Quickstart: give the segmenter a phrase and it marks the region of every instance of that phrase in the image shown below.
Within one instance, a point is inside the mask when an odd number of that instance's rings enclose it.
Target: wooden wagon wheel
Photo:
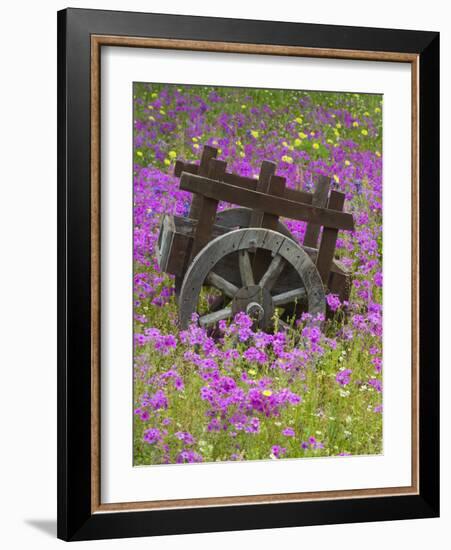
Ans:
[[[199,326],[211,327],[221,320],[231,319],[238,311],[243,311],[253,317],[256,325],[265,330],[270,330],[275,307],[280,307],[307,298],[309,314],[325,313],[325,297],[323,285],[317,269],[308,255],[300,246],[291,239],[276,231],[259,228],[235,230],[220,236],[208,243],[191,262],[183,281],[179,299],[179,314],[181,327],[185,329],[190,324],[193,314],[197,312],[197,308],[202,286],[206,285],[216,287],[231,303],[216,311],[199,316]],[[240,275],[240,287],[215,273],[215,267],[221,259],[231,254],[238,258],[236,269]],[[259,281],[255,281],[249,256],[259,249],[271,251],[272,258],[265,272]],[[299,287],[277,294],[273,293],[277,282],[286,268],[291,268],[296,271],[302,283]]]
[[[244,207],[231,207],[218,212],[216,218],[216,224],[224,226],[233,229],[251,227],[251,223],[252,209]],[[281,316],[281,320],[288,321],[294,317],[298,317],[304,306],[303,301],[299,301],[284,305],[284,310]],[[278,220],[276,230],[296,242],[296,239],[284,223]],[[217,273],[226,277],[230,275],[230,269],[227,269],[229,262],[222,261],[217,268]],[[292,279],[296,277],[294,272],[287,274],[287,270],[285,270],[285,275],[288,275],[288,279]],[[177,291],[177,297],[179,294],[183,280],[179,281]]]

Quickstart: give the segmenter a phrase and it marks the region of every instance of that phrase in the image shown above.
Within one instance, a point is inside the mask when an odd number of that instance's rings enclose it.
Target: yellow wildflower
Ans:
[[[325,140],[327,141],[327,143],[331,144],[334,142],[330,139]]]
[[[166,158],[164,160],[164,164],[167,166],[169,166],[171,163],[170,159]]]
[[[244,151],[240,151],[240,153],[239,153],[241,158],[244,158],[245,156],[245,155]]]
[[[155,99],[156,98],[158,97],[158,94],[154,92],[154,93],[151,94],[151,97]]]
[[[364,116],[370,117],[368,116],[370,116],[369,112],[366,111],[364,114]]]
[[[152,105],[148,105],[148,109],[151,110],[155,109],[154,108],[154,106]]]
[[[171,160],[172,159],[176,158],[177,154],[176,151],[170,150],[172,151],[169,151],[168,156]]]
[[[302,144],[302,143],[301,139],[297,138],[294,141],[295,146],[298,147]]]
[[[367,134],[368,136],[368,131],[366,129],[362,129],[361,131],[362,135],[366,136]]]
[[[340,180],[338,175],[334,174],[333,178],[336,183],[339,183]]]
[[[313,131],[311,131],[310,134],[311,136],[315,136],[315,132]]]
[[[288,145],[287,141],[283,141],[282,144],[284,147],[288,147]]]
[[[242,109],[246,109],[247,106],[244,104],[242,104],[241,107]]]
[[[354,127],[358,127],[359,125],[360,124],[356,121],[354,121],[352,125]]]
[[[222,153],[222,149],[220,148],[218,148],[218,154],[221,154]]]
[[[288,156],[289,155],[285,155],[283,156],[282,156],[281,160],[289,164],[293,163],[293,161],[292,157]]]
[[[256,375],[256,370],[252,369],[250,369],[249,368],[248,373],[253,376]]]
[[[192,137],[192,141],[196,143],[197,141],[198,143],[198,138],[196,137]]]
[[[143,157],[143,155],[142,151],[138,151],[136,152],[137,156],[142,157]]]
[[[345,160],[345,165],[348,166],[351,164],[349,160]]]
[[[318,150],[320,146],[319,145],[319,144],[315,142],[314,144],[313,142],[313,148],[316,150]]]
[[[198,149],[199,149],[199,144],[198,143],[194,143],[193,146],[193,148]]]
[[[251,130],[251,134],[254,138],[258,138],[259,136],[259,132],[256,130]]]
[[[307,134],[303,133],[304,132],[299,132],[298,134],[301,139],[303,139],[307,138]]]
[[[342,126],[341,123],[337,123],[336,126],[336,128],[341,129]]]
[[[270,390],[265,390],[261,393],[266,397],[270,397],[272,395],[272,391]]]
[[[299,123],[300,125],[303,121],[304,120],[300,117],[297,117],[295,120],[295,122]]]
[[[148,119],[151,121],[155,121],[155,118],[153,116],[149,116]]]
[[[375,151],[377,152],[375,153],[377,157],[381,157],[381,153],[379,151]]]
[[[381,111],[382,110],[378,107],[376,107],[374,111],[376,112],[374,113],[380,113]]]
[[[160,111],[159,111],[161,115],[165,115],[167,113],[163,110],[165,109],[160,109]]]

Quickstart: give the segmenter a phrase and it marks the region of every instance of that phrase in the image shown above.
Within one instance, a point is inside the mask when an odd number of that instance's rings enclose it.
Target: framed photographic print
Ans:
[[[70,9],[58,13],[59,356],[58,385],[58,537],[74,540],[432,517],[439,514],[438,325],[438,244],[439,34],[428,32]]]

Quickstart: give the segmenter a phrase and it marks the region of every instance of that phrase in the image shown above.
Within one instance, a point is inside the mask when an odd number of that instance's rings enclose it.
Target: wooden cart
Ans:
[[[285,178],[275,175],[276,165],[271,162],[263,161],[258,179],[243,177],[226,171],[226,162],[217,159],[217,149],[205,145],[199,165],[176,161],[175,174],[180,177],[180,189],[194,193],[188,217],[163,215],[157,247],[157,256],[160,269],[175,276],[181,328],[186,328],[197,312],[200,326],[211,327],[221,320],[231,319],[236,313],[243,311],[253,317],[256,325],[263,330],[272,330],[275,307],[279,309],[283,321],[306,310],[313,315],[326,312],[325,291],[337,294],[342,301],[349,298],[350,276],[334,257],[338,230],[353,230],[353,215],[343,212],[344,194],[330,189],[330,180],[320,176],[314,194],[285,187]],[[304,242],[299,244],[279,217],[308,222]],[[217,294],[207,309],[199,306],[201,291],[204,286],[216,288]],[[221,200],[239,206],[218,212],[218,204]]]

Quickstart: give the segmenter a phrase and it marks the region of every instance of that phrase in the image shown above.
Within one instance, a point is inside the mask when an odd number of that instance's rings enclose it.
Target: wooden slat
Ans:
[[[272,288],[285,267],[286,263],[285,259],[279,255],[275,255],[259,282],[259,286],[265,288],[270,292]]]
[[[226,172],[222,178],[225,183],[246,189],[256,190],[257,186],[257,179],[241,176],[228,172]],[[306,204],[312,204],[313,194],[308,192],[292,189],[286,187],[284,193],[283,197],[289,200]],[[183,171],[190,174],[199,175],[199,166],[194,164],[177,160],[175,164],[174,175],[180,177]]]
[[[218,200],[205,196],[202,192],[199,196],[200,200],[199,208],[198,221],[195,232],[191,253],[191,259],[211,240],[218,207]],[[225,172],[227,162],[211,158],[209,162],[209,166],[208,173],[209,177],[220,180]]]
[[[263,193],[268,193],[272,176],[275,175],[276,165],[275,163],[267,161],[263,161],[261,165],[260,170],[259,176],[256,187],[256,191]],[[252,212],[249,227],[261,227],[264,214],[262,211],[255,209]]]
[[[197,170],[197,174],[201,176],[208,176],[209,172],[210,160],[217,157],[217,149],[209,146],[204,146],[202,153],[200,164]],[[194,194],[192,200],[189,212],[189,217],[193,219],[199,219],[200,211],[202,203],[202,196]]]
[[[325,226],[323,230],[317,258],[316,262],[316,266],[319,272],[324,285],[327,285],[332,264],[334,258],[336,242],[339,229]],[[336,191],[332,191],[329,198],[328,204],[328,208],[335,210],[343,210],[345,195]]]
[[[236,286],[214,272],[211,270],[205,280],[206,284],[207,283],[221,291],[228,297],[233,298],[239,290]]]
[[[280,176],[273,175],[270,180],[267,192],[269,195],[277,197],[283,197],[285,189],[285,178]],[[260,225],[264,228],[275,230],[278,228],[279,216],[277,215],[265,212]]]
[[[325,176],[320,176],[318,180],[316,188],[312,198],[312,205],[320,208],[326,207],[328,199],[330,184],[330,179]],[[307,226],[303,244],[310,247],[317,248],[318,239],[320,231],[320,225],[310,222]]]
[[[250,258],[248,250],[241,250],[239,253],[239,267],[242,286],[251,286],[255,285],[255,282]]]
[[[254,256],[253,267],[256,280],[260,279],[271,261],[271,253],[267,250],[258,250]],[[267,194],[282,197],[285,189],[285,178],[280,176],[273,175],[270,180],[267,190]],[[279,224],[279,217],[280,216],[264,212],[261,221],[261,227],[273,230],[278,230]],[[254,227],[251,222],[249,227]]]
[[[272,297],[274,306],[278,307],[292,303],[298,301],[305,300],[307,295],[306,291],[304,287],[295,289],[276,295]]]
[[[180,181],[180,189],[201,194],[208,198],[230,202],[251,208],[257,208],[267,213],[302,221],[317,223],[330,228],[348,230],[354,230],[353,216],[349,214],[328,209],[320,208],[279,197],[271,196],[247,189],[241,188],[199,176],[186,173],[182,173]]]
[[[206,328],[210,326],[214,326],[217,322],[221,320],[225,320],[229,319],[232,315],[232,308],[228,307],[218,311],[209,313],[204,315],[199,318],[199,325],[204,328]]]

